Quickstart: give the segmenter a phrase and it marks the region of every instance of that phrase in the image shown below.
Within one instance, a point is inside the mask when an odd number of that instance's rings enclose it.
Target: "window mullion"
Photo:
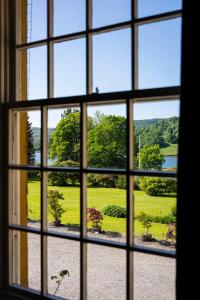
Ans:
[[[48,38],[47,47],[47,72],[48,84],[47,82],[48,88],[48,98],[53,98],[54,96],[54,54],[54,46],[53,42],[50,41],[50,39],[53,35],[53,30],[54,32],[53,25],[53,0],[48,0],[47,5],[47,34]]]
[[[48,227],[47,223],[48,223],[47,217],[48,215],[47,205],[48,207],[47,198],[47,185],[48,183],[47,172],[42,171],[41,176],[41,289],[42,295],[43,295],[47,294],[48,290],[48,269],[47,271],[48,261],[47,236],[43,235],[43,231],[47,231]],[[46,107],[42,107],[41,112],[41,165],[42,167],[47,165],[47,147],[48,143],[47,126],[47,109]]]
[[[80,283],[80,294],[81,292],[80,298],[84,300],[88,299],[87,298],[87,244],[83,242],[83,239],[87,238],[87,173],[83,172],[83,171],[87,166],[87,152],[86,154],[87,148],[87,105],[86,103],[82,103],[81,108],[81,127],[80,125],[81,131],[81,160],[80,164],[81,168],[81,196],[80,211],[81,221],[80,219],[81,227],[81,244],[80,251],[81,249],[80,258],[80,266],[81,270]]]

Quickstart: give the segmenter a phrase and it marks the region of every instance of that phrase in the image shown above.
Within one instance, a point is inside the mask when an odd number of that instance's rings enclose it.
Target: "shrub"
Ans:
[[[116,181],[116,186],[118,189],[122,189],[126,190],[126,177],[124,176],[118,176],[117,180]]]
[[[139,183],[139,177],[134,177],[134,190],[140,190]]]
[[[63,214],[65,211],[62,207],[60,203],[59,204],[59,200],[64,200],[63,194],[61,193],[57,190],[51,190],[49,191],[48,192],[48,207],[49,211],[53,217],[54,219],[53,223],[55,226],[59,226],[61,223],[61,218]]]
[[[168,229],[166,233],[166,238],[167,242],[169,239],[171,242],[175,242],[176,240],[176,223],[173,223],[168,225]]]
[[[175,217],[177,216],[177,209],[175,205],[172,207],[171,208],[171,215]],[[172,223],[174,223],[173,221]]]
[[[176,193],[176,180],[170,179],[161,178],[155,177],[140,177],[139,180],[139,185],[140,189],[148,194],[148,195],[153,196],[157,196],[165,194],[174,193]]]
[[[59,186],[74,185],[77,181],[79,182],[79,173],[59,172],[51,171],[53,172],[49,172],[49,177],[48,175],[49,180],[52,185]],[[54,162],[51,166],[56,167],[72,167],[79,166],[79,164],[78,163],[71,160],[67,160],[69,161],[64,161],[60,162],[58,161]]]
[[[146,220],[149,220],[147,221],[155,223],[168,224],[175,223],[176,221],[176,216],[173,216],[170,212],[168,215],[160,216],[154,216],[146,214],[145,215]],[[140,222],[141,217],[143,217],[143,212],[137,217],[135,218],[138,219]]]
[[[102,214],[109,216],[119,218],[125,218],[126,216],[126,208],[115,205],[108,205],[107,207],[103,208],[102,212],[104,213]]]
[[[112,187],[112,188],[116,187],[117,176],[105,174],[106,175],[98,174],[92,174],[88,176],[88,184],[89,182],[92,186],[101,187]]]
[[[90,220],[92,224],[92,228],[100,229],[101,231],[102,219],[103,221],[103,216],[101,212],[95,209],[95,207],[91,208],[89,208],[87,209],[88,213],[88,220],[87,218],[88,223]]]

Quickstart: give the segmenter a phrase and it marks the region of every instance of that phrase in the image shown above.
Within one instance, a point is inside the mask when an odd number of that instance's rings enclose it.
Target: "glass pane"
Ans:
[[[45,0],[18,0],[20,1],[15,1],[20,3],[21,4],[17,7],[20,18],[17,23],[20,34],[19,41],[18,41],[20,44],[27,43],[39,40],[45,39],[47,36],[47,1]]]
[[[110,240],[114,240],[120,242],[125,243],[126,235],[126,177],[121,175],[103,174],[89,174],[87,178],[88,187],[87,192],[87,219],[88,235],[92,237]]]
[[[104,168],[126,168],[126,121],[126,107],[123,102],[119,104],[109,105],[88,105],[88,142],[87,146],[88,154],[88,163],[89,167]]]
[[[76,300],[80,299],[80,247],[78,242],[63,239],[55,238],[48,237],[48,293],[52,295],[66,299]]]
[[[98,93],[119,91],[131,89],[131,29],[124,29],[122,30],[118,30],[111,32],[97,35],[93,37],[93,91]]]
[[[65,172],[57,172],[53,171],[48,173],[48,229],[52,231],[62,232],[75,234],[79,234],[80,230],[80,177],[79,173]]]
[[[79,107],[71,107],[61,107],[56,109],[54,108],[49,108],[48,111],[48,163],[50,166],[61,167],[78,167],[80,164],[80,111]]]
[[[121,22],[128,21],[130,20],[131,16],[131,1],[129,0],[93,0],[93,27],[99,27],[108,25]]]
[[[83,38],[81,39],[66,42],[58,43],[54,44],[54,96],[57,97],[77,95],[81,95],[86,93],[86,60],[85,39]]]
[[[108,299],[110,300],[119,299],[121,300],[126,298],[125,287],[126,289],[126,255],[125,251],[112,248],[93,245],[88,244],[88,290],[87,288],[88,295],[88,299],[91,300],[95,299],[102,300]]]
[[[40,155],[41,133],[41,114],[39,110],[22,111],[18,110],[11,110],[10,113],[10,139],[9,143],[10,147],[9,156],[9,164],[28,165],[36,165],[34,166],[40,165],[41,159]]]
[[[18,57],[17,55],[18,72],[17,76],[18,82],[18,88],[17,92],[19,100],[27,100],[42,99],[47,97],[47,46],[39,46],[41,47],[36,47],[28,49],[17,51]]]
[[[177,171],[178,150],[179,116],[179,100],[172,100],[170,101],[163,101],[135,103],[133,106],[134,117],[133,115],[134,123],[134,168],[141,170],[152,170],[173,171]]]
[[[138,0],[138,16],[140,17],[144,17],[172,11],[176,10],[181,9],[182,5],[182,1],[180,0],[150,0],[152,1],[146,0]]]
[[[176,216],[177,194],[177,182],[175,178],[149,177],[135,176],[134,179],[134,226],[135,230],[134,235],[134,243],[144,246],[174,251],[176,247]]]
[[[139,253],[134,253],[133,264],[134,276],[134,283],[133,281],[134,289],[134,299],[141,300],[147,299],[149,300],[153,300],[157,299],[162,300],[175,300],[176,298],[175,284],[176,278],[176,260],[174,259]]]
[[[40,172],[36,171],[30,171],[10,170],[9,173],[9,224],[15,224],[25,226],[29,226],[33,227],[40,228],[40,188],[41,190],[40,183]]]
[[[11,284],[15,284],[20,285],[24,287],[40,291],[41,274],[40,263],[41,256],[40,251],[40,236],[35,234],[28,233],[16,231],[10,231],[9,248],[10,276],[9,280]]]
[[[139,76],[138,81],[139,89],[150,88],[154,88],[170,86],[175,86],[180,84],[180,71],[181,37],[181,18],[176,19],[142,25],[138,27],[138,64]]]
[[[85,18],[86,14],[85,9],[86,9],[86,5],[84,0],[75,0],[77,1],[71,0],[54,0],[54,35],[62,35],[81,31],[85,30],[85,23],[86,25]]]

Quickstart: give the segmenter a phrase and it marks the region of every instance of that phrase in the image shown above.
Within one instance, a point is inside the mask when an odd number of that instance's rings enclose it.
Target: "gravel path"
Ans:
[[[125,265],[126,257],[124,251],[112,248],[88,244],[88,300],[112,300],[117,299],[121,300],[125,299]],[[173,259],[138,253],[134,253],[134,300],[175,300],[175,260]],[[51,280],[51,276],[56,275],[61,271],[65,269],[69,270],[70,276],[65,277],[56,295],[68,299],[79,299],[79,256],[80,250],[78,242],[49,237],[48,240],[48,293],[53,294],[57,285]],[[28,234],[29,252],[29,287],[35,289],[40,289],[40,240],[38,236],[32,234]],[[149,246],[163,247],[153,244]],[[64,231],[61,227],[58,231]],[[115,239],[120,241],[120,238]]]

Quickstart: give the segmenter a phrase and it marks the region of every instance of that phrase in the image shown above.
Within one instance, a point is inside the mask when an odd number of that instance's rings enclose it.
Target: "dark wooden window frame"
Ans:
[[[178,11],[139,19],[135,18],[135,8],[132,4],[132,21],[111,25],[96,29],[91,29],[91,1],[87,0],[87,11],[86,16],[87,22],[86,31],[55,38],[51,36],[51,30],[50,21],[48,17],[48,36],[47,40],[39,41],[22,45],[18,45],[17,48],[25,48],[47,44],[48,46],[48,68],[51,70],[49,63],[51,62],[51,47],[53,41],[74,39],[82,36],[86,37],[87,87],[87,95],[81,96],[57,98],[52,98],[51,76],[48,76],[48,98],[44,100],[24,101],[16,102],[16,95],[14,86],[9,87],[7,93],[4,97],[7,103],[1,105],[1,141],[4,146],[1,150],[1,159],[0,164],[2,172],[0,177],[1,181],[1,192],[0,239],[1,243],[0,248],[1,253],[0,268],[1,273],[0,281],[3,297],[6,299],[16,299],[25,296],[29,299],[45,299],[44,295],[33,294],[29,290],[12,287],[8,284],[8,230],[13,229],[25,232],[33,232],[42,236],[52,236],[75,240],[79,241],[81,245],[81,299],[86,299],[86,246],[88,243],[105,246],[113,247],[126,250],[127,254],[126,266],[127,282],[127,299],[133,299],[132,284],[132,266],[130,269],[130,263],[132,259],[132,255],[134,251],[168,257],[176,258],[177,262],[177,299],[188,299],[185,292],[188,288],[189,278],[188,271],[186,274],[186,267],[191,270],[192,255],[189,263],[188,256],[193,254],[190,247],[185,244],[186,239],[192,242],[192,234],[185,236],[190,232],[185,222],[185,216],[191,221],[192,215],[191,207],[187,201],[191,198],[185,185],[186,181],[184,174],[186,171],[191,172],[191,166],[194,161],[193,150],[194,141],[192,139],[189,129],[191,130],[195,120],[191,117],[191,107],[188,103],[188,97],[194,96],[195,88],[191,88],[192,68],[192,63],[188,73],[187,58],[191,58],[191,49],[192,39],[191,30],[188,25],[191,21],[191,16],[190,12],[194,9],[187,1],[183,1],[183,11]],[[61,105],[63,104],[79,104],[81,108],[81,164],[79,169],[69,168],[55,169],[53,170],[80,172],[81,176],[81,233],[80,237],[74,237],[66,235],[60,236],[59,234],[47,231],[41,225],[41,231],[20,226],[8,225],[8,169],[35,170],[40,170],[42,173],[52,169],[45,165],[42,158],[40,167],[8,165],[8,111],[14,109],[19,109],[40,108],[42,117],[41,126],[45,129],[45,123],[46,107],[53,105]],[[126,102],[127,110],[127,119],[128,131],[130,130],[131,118],[131,109],[132,101],[136,100],[141,101],[150,99],[161,100],[180,98],[181,99],[179,157],[178,162],[178,173],[150,172],[132,170],[130,167],[130,153],[131,149],[130,140],[127,140],[127,145],[129,162],[125,170],[92,169],[87,167],[86,160],[86,146],[83,138],[86,133],[86,113],[87,103],[94,103],[108,102],[122,100]],[[89,173],[109,173],[122,174],[126,175],[129,183],[130,176],[135,175],[145,176],[178,177],[178,195],[177,252],[162,251],[136,246],[132,246],[131,235],[131,225],[129,208],[130,203],[127,201],[128,206],[127,227],[127,243],[123,245],[117,243],[101,241],[92,239],[86,236],[86,205],[84,199],[85,176]],[[102,94],[92,94],[92,75],[91,71],[92,63],[89,53],[91,50],[91,35],[122,28],[132,27],[132,49],[136,47],[136,41],[134,33],[134,27],[138,24],[142,24],[157,20],[175,18],[173,17],[181,16],[181,12],[183,16],[183,35],[182,68],[181,87],[171,87],[155,89],[141,90],[136,90],[136,83],[133,75],[132,84],[132,91]],[[10,21],[10,29],[7,34],[10,38],[10,65],[7,67],[10,73],[8,78],[13,78],[14,69],[11,63],[15,56],[12,42],[14,21]],[[42,130],[41,140],[42,150],[45,151],[44,146],[44,138],[45,130]],[[43,196],[41,196],[41,220],[43,226]],[[13,16],[14,6],[10,5],[11,12],[4,10],[8,13]],[[132,65],[134,72],[137,72],[135,63],[133,58]],[[44,262],[41,256],[41,272],[44,268]],[[127,188],[127,200],[130,195],[130,190]],[[5,87],[1,85],[1,97]],[[184,160],[186,154],[189,155],[189,160]],[[50,0],[48,10],[51,10],[51,5],[52,1]],[[41,242],[41,249],[43,254],[43,242]],[[187,183],[192,181],[192,179],[187,179]],[[132,51],[132,58],[136,54]],[[6,66],[0,68],[5,71]],[[7,53],[4,50],[4,59]],[[188,144],[185,144],[185,140],[188,140]],[[43,185],[43,178],[40,183]]]

